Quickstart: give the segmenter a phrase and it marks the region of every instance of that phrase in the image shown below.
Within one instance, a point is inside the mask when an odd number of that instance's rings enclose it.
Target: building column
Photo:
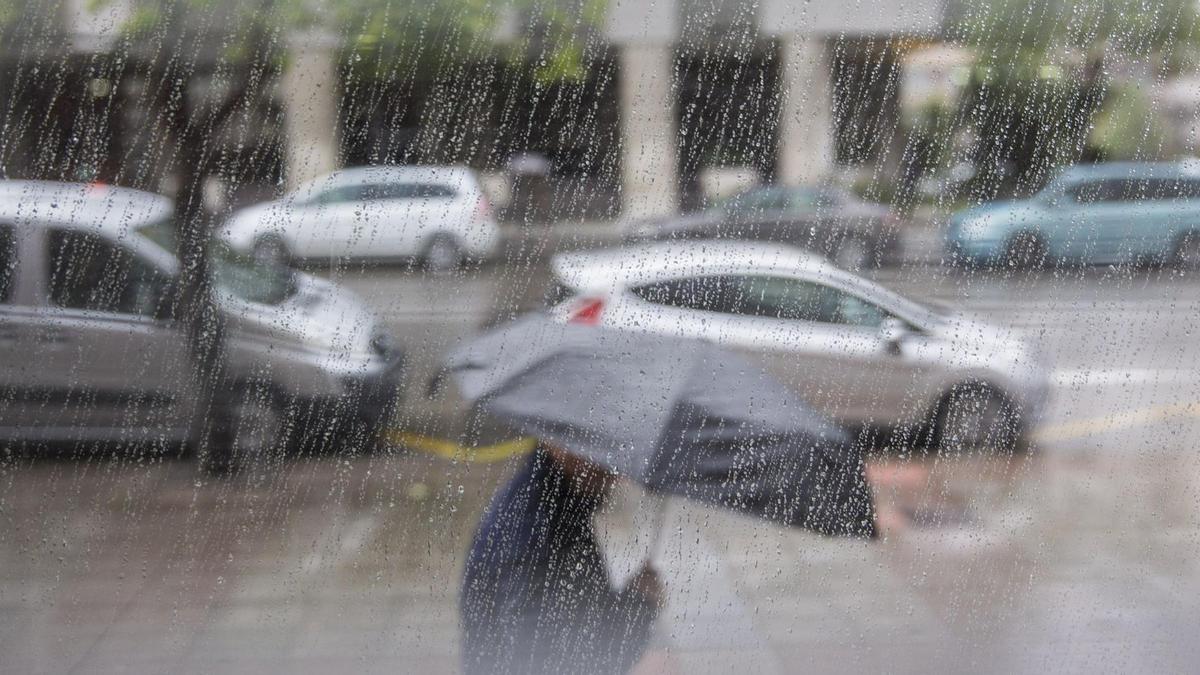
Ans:
[[[619,46],[619,98],[622,141],[622,213],[627,218],[643,218],[668,215],[677,213],[679,202],[678,149],[672,81],[673,73],[673,48],[669,42],[655,43],[630,42]]]
[[[830,64],[828,59],[826,40],[820,35],[793,34],[782,39],[781,80],[783,87],[776,180],[781,183],[792,184],[812,183],[824,177],[833,167],[834,157],[835,127],[833,117],[834,99]]]
[[[337,136],[338,122],[338,76],[335,57],[336,40],[329,35],[306,33],[296,35],[290,40],[289,61],[282,79],[281,90],[285,121],[285,181],[290,189],[337,168],[338,142]]]

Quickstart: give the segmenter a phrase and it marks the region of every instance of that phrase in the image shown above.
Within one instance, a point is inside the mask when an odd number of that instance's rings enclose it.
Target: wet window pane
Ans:
[[[420,673],[1194,672],[1200,659],[1200,454],[1200,6],[1196,1],[830,0],[0,0],[0,673],[416,672]]]
[[[10,302],[13,298],[18,259],[17,250],[17,243],[14,230],[11,226],[0,224],[0,302]]]
[[[169,298],[170,282],[168,277],[128,250],[94,235],[70,230],[49,230],[48,235],[50,273],[47,281],[50,302],[58,307],[154,317],[164,312]]]

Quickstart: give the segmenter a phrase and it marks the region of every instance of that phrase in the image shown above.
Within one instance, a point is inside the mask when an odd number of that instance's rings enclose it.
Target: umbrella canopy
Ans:
[[[843,431],[801,401],[794,392],[744,357],[706,342],[572,324],[559,324],[533,314],[485,334],[451,354],[445,363],[465,397],[521,432],[535,436],[655,490],[746,511],[780,522],[829,534],[874,535],[873,509],[860,455]]]

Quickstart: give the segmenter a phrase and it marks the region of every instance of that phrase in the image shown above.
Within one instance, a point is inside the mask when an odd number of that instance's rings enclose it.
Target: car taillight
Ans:
[[[481,194],[478,199],[475,212],[476,220],[481,221],[487,221],[492,219],[492,208],[489,201],[486,196]]]
[[[599,324],[604,308],[604,300],[597,298],[590,298],[582,301],[571,313],[567,322],[588,325],[595,325]]]

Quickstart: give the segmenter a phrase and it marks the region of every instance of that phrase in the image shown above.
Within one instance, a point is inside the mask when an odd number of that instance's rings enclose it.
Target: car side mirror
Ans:
[[[905,322],[900,319],[893,317],[887,317],[881,323],[879,329],[879,336],[884,345],[889,354],[899,355],[901,342],[909,335],[911,331]]]

